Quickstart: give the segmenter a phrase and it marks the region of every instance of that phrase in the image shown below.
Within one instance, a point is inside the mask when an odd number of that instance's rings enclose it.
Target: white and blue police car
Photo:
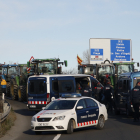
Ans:
[[[31,128],[34,132],[35,130],[35,134],[41,134],[43,130],[44,131],[60,131],[64,130],[69,134],[73,133],[73,130],[79,128],[91,126],[95,126],[99,129],[102,129],[104,126],[105,122],[108,118],[107,110],[106,109],[105,105],[90,97],[81,96],[81,94],[77,94],[73,93],[75,94],[63,94],[61,97],[61,98],[56,99],[48,104],[44,109],[32,117],[31,124]]]

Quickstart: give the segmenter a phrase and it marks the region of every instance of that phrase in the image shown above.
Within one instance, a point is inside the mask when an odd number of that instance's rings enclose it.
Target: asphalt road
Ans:
[[[139,140],[140,138],[140,122],[133,122],[133,117],[127,118],[124,112],[117,116],[111,113],[109,113],[109,117],[105,124],[105,126],[103,130],[97,130],[96,128],[92,127],[86,127],[88,128],[74,130],[74,133],[72,134],[67,134],[64,132],[44,132],[40,135],[35,135],[35,134],[30,128],[30,122],[32,117],[35,113],[36,112],[28,111],[26,105],[26,104],[21,102],[9,100],[7,99],[16,113],[17,119],[15,122],[15,125],[9,130],[5,136],[0,139],[1,140],[48,140],[94,140],[99,140],[103,139],[108,140],[133,140],[131,139]]]

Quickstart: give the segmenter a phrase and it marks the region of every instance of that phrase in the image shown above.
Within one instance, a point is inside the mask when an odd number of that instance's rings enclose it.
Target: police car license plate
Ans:
[[[39,126],[48,126],[48,123],[38,123]]]

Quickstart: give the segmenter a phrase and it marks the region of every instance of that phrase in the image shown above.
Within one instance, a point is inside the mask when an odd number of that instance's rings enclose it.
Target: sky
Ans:
[[[132,39],[132,56],[135,62],[140,62],[140,47],[139,43],[140,39],[140,0],[74,0],[23,0],[25,1],[17,0],[0,0],[0,63],[14,63],[25,64],[30,58],[32,56],[37,59],[53,58],[57,58],[59,57],[61,61],[68,60],[68,66],[66,69],[63,65],[62,69],[67,70],[75,68],[77,69],[77,53],[82,59],[83,55],[83,52],[89,49],[89,38],[113,38]]]

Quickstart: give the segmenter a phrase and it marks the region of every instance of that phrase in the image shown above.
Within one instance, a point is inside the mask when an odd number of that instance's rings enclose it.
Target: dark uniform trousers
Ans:
[[[131,97],[134,110],[134,120],[139,120],[139,112],[140,98],[140,86],[136,86],[132,89],[132,93]]]
[[[109,85],[104,86],[104,93],[106,100],[105,106],[106,105],[108,105],[107,110],[110,111],[108,110],[112,111],[113,101],[111,97],[112,97],[112,93],[113,91],[112,87],[108,84]]]
[[[134,113],[134,120],[139,120],[139,103],[134,103],[133,106],[135,112]]]

